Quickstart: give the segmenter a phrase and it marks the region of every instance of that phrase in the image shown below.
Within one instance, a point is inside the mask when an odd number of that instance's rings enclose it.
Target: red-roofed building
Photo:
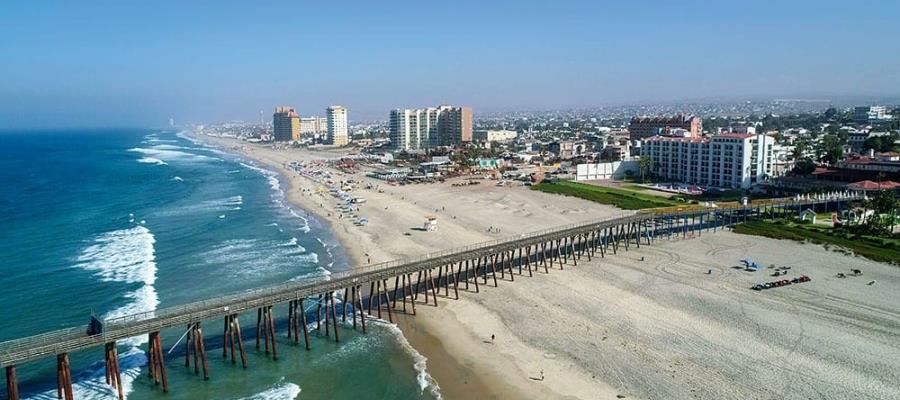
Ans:
[[[876,182],[869,180],[862,180],[864,181],[855,182],[847,185],[848,188],[852,189],[868,191],[891,190],[896,190],[900,187],[900,183],[892,181],[888,181]]]
[[[702,121],[700,117],[692,116],[677,115],[670,117],[635,117],[631,119],[629,126],[630,138],[634,140],[637,139],[643,139],[655,136],[668,136],[670,132],[677,130],[684,130],[688,132],[688,136],[694,138],[700,137],[702,130]]]

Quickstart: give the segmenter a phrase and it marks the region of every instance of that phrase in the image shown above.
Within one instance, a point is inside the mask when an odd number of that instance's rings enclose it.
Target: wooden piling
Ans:
[[[196,339],[203,370],[204,380],[209,380],[209,372],[207,359],[201,324],[199,321],[195,325],[195,335]]]
[[[200,368],[200,363],[199,359],[200,355],[200,346],[201,338],[198,336],[197,325],[196,323],[192,325],[191,331],[191,335],[193,339],[193,352],[194,370],[195,374],[199,374]]]
[[[271,335],[270,336],[271,340],[273,360],[277,360],[278,358],[276,344],[276,334],[275,323],[273,314],[272,310],[272,306],[268,306],[268,310],[267,311],[269,323],[270,331]]]
[[[470,264],[470,260],[466,259],[468,260],[465,260],[465,290],[468,291],[469,289],[469,276]],[[459,280],[459,270],[458,273],[457,280]],[[477,284],[477,279],[476,282]]]
[[[291,339],[292,335],[293,327],[295,325],[294,316],[294,305],[293,301],[289,301],[288,304],[288,321],[287,338]]]
[[[300,323],[298,315],[298,309],[301,313],[303,308],[300,308],[298,299],[295,299],[289,302],[291,303],[293,310],[293,318],[292,325],[290,325],[288,329],[293,331],[294,343],[297,344],[299,343],[299,329]]]
[[[402,294],[401,301],[404,315],[407,311],[407,307],[406,298],[408,294],[407,287],[407,275],[402,273],[400,280],[401,284],[400,291],[401,296]],[[396,308],[396,303],[397,299],[396,288],[395,289],[394,307]],[[355,324],[354,327],[355,329]]]
[[[223,343],[222,350],[223,358],[227,359],[228,342],[229,326],[229,315],[226,315],[223,320]]]
[[[311,347],[309,341],[307,323],[306,316],[306,312],[305,308],[303,304],[303,299],[299,299],[299,303],[300,321],[302,326],[306,350],[311,350]],[[356,310],[356,306],[354,304],[354,314]],[[355,313],[354,315],[354,322],[355,320]]]
[[[258,308],[257,311],[256,337],[256,349],[259,350],[260,348],[261,322],[262,314],[262,308]]]
[[[438,306],[437,301],[437,292],[433,275],[433,271],[434,270],[430,269],[428,271],[428,275],[430,280],[434,305],[436,307]],[[427,287],[426,289],[426,296],[427,294]],[[426,304],[427,302],[427,295],[426,297]]]
[[[120,400],[124,400],[124,392],[122,387],[121,376],[118,359],[116,344],[115,342],[105,343],[106,374],[106,383],[110,385],[114,389],[116,389]]]
[[[456,269],[456,273],[453,274],[454,290],[455,295],[455,299],[459,300],[459,294],[458,290],[459,282],[458,284],[459,275],[459,271],[462,267],[463,263],[460,261]]]
[[[330,322],[329,306],[329,302],[332,298],[331,292],[324,295],[325,325],[325,336],[330,337]]]
[[[373,298],[375,287],[375,282],[373,281],[371,282],[370,283],[370,288],[368,302],[368,313],[371,317],[372,314]]]
[[[323,297],[321,294],[318,297],[317,305],[316,318],[316,329],[317,331],[321,331],[322,308],[322,303]]]
[[[396,308],[397,304],[398,294],[400,288],[401,280],[401,276],[399,275],[395,277],[395,287],[394,287],[392,303],[391,307]]]
[[[347,306],[348,292],[348,288],[344,288],[343,297],[341,298],[342,302],[342,322],[346,323],[347,317]]]
[[[363,311],[361,296],[358,296],[357,300],[360,312],[360,319],[363,332],[364,333],[366,333],[366,320],[365,315]],[[360,287],[360,286],[357,286],[357,292],[359,295]],[[415,315],[415,308],[413,303],[413,312]]]
[[[331,304],[331,316],[333,327],[335,339],[336,342],[339,342],[339,338],[338,323],[336,316],[336,312],[335,297],[333,292],[330,296]]]
[[[247,363],[246,354],[244,349],[238,314],[234,314],[232,317],[233,331],[236,336],[241,359],[242,367],[246,369],[247,367]]]
[[[235,342],[235,338],[234,321],[237,315],[231,315],[229,318],[229,341],[231,354],[231,358],[232,364],[236,364],[236,356],[235,352],[236,348]],[[290,328],[288,331],[290,332]]]
[[[7,397],[11,400],[19,400],[19,396],[18,387],[16,367],[15,365],[6,366]]]
[[[383,280],[382,282],[384,286],[384,293],[383,293],[386,301],[387,307],[386,306],[388,317],[389,322],[393,323],[392,315],[392,311],[390,305],[390,300],[389,293],[387,289],[388,288],[387,284],[387,280]]]
[[[67,353],[62,353],[57,356],[57,376],[58,388],[57,393],[59,399],[74,400],[70,367],[69,358]]]

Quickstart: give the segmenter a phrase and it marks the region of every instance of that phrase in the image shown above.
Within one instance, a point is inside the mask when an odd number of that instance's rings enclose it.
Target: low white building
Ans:
[[[726,188],[748,188],[773,176],[773,154],[774,138],[761,134],[746,134],[728,133],[706,138],[686,138],[658,136],[646,139],[642,142],[642,157],[650,157],[653,161],[652,171],[656,175],[672,181],[709,187]]]
[[[516,139],[517,137],[517,132],[510,130],[476,130],[474,133],[474,140],[480,142],[504,142]]]
[[[597,180],[624,179],[629,173],[636,175],[640,175],[640,168],[637,161],[614,161],[616,162],[577,164],[576,171],[575,181],[582,181]]]

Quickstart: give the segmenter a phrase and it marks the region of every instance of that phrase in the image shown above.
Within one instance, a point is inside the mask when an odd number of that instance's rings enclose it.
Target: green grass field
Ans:
[[[777,239],[783,239],[803,242],[807,241],[818,244],[838,247],[851,250],[856,254],[877,261],[900,265],[900,240],[896,239],[854,234],[838,231],[826,226],[801,225],[783,221],[751,221],[734,226],[733,231],[737,233],[761,236]]]
[[[620,189],[590,185],[567,181],[545,182],[532,186],[531,189],[549,193],[558,194],[575,197],[604,204],[612,205],[622,209],[632,210],[683,205],[686,203],[661,197],[642,193],[636,190]]]

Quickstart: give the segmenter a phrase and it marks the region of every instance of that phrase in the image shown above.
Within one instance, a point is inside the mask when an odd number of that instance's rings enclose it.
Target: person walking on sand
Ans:
[[[540,372],[540,380],[543,381],[544,379],[544,372],[542,369]]]
[[[493,333],[491,336],[491,344],[493,344],[495,339],[495,335]]]

